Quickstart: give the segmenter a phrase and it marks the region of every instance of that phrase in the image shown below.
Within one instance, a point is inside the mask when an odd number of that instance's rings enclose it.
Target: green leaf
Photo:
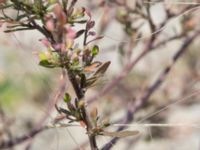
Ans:
[[[96,44],[92,49],[92,56],[95,57],[99,52],[99,48]]]
[[[39,59],[42,60],[47,60],[48,59],[45,53],[41,52],[40,54],[39,52]]]
[[[52,53],[51,56],[51,61],[57,63],[59,63],[60,59],[60,57],[58,53]]]
[[[40,65],[47,68],[53,68],[57,66],[53,64],[47,60],[42,60],[39,62],[39,66]]]
[[[49,0],[47,1],[51,4],[54,4],[58,1],[56,0]]]
[[[64,102],[69,103],[71,100],[71,96],[67,93],[65,93],[64,100]]]
[[[79,65],[79,59],[74,59],[72,63],[72,64],[74,67]]]

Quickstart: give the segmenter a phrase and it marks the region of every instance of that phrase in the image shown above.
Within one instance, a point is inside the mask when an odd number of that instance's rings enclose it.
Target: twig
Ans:
[[[38,129],[35,129],[29,132],[29,133],[16,138],[13,138],[7,141],[4,141],[0,143],[0,149],[12,148],[13,147],[24,142],[29,139],[34,137],[42,131],[46,129],[45,127],[42,127]]]
[[[84,93],[80,87],[79,87],[76,79],[74,75],[69,72],[68,71],[69,78],[72,84],[77,97],[79,101],[83,99],[84,97]],[[84,121],[86,124],[87,128],[87,132],[90,133],[91,129],[92,129],[92,125],[90,121],[87,113],[85,107],[83,107],[81,108]],[[90,134],[88,134],[90,146],[91,148],[91,150],[97,150],[98,148],[95,137],[94,135]]]
[[[193,41],[200,33],[200,31],[198,31],[191,36],[185,39],[182,45],[177,52],[173,57],[172,59],[172,63],[163,70],[163,71],[157,79],[145,92],[140,98],[138,98],[133,106],[127,113],[126,118],[123,123],[124,124],[126,124],[132,121],[134,118],[133,116],[137,111],[138,110],[144,106],[149,99],[152,94],[159,88],[164,81],[174,65],[177,61],[187,49],[188,47]],[[120,139],[116,137],[117,138],[114,138],[109,142],[103,146],[102,150],[108,150],[112,148],[113,144],[114,144]],[[125,126],[120,126],[117,131],[120,131],[126,128]]]
[[[100,91],[95,95],[87,99],[87,103],[89,104],[96,100],[97,99],[103,96],[114,88],[120,81],[126,77],[135,65],[149,52],[152,42],[153,42],[151,38],[148,43],[142,52],[142,53],[139,54],[138,57],[130,62],[128,62],[119,74],[119,75],[108,84]]]

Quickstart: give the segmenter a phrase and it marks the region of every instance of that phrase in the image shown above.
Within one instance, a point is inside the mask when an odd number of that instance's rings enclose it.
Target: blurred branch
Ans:
[[[99,98],[103,96],[110,91],[122,80],[129,74],[134,66],[145,56],[146,56],[147,53],[150,52],[152,45],[155,39],[155,36],[151,36],[143,50],[135,59],[131,60],[128,62],[127,63],[122,70],[118,75],[117,77],[116,77],[109,83],[100,91],[95,95],[87,99],[88,104],[92,103],[94,101]],[[130,46],[130,50],[131,49],[134,47]],[[129,44],[133,45],[132,43]]]
[[[184,13],[189,12],[197,8],[199,8],[199,5],[195,5],[186,7],[183,9],[178,13],[172,13],[167,9],[166,8],[167,17],[159,27],[157,27],[155,26],[151,17],[150,10],[150,4],[147,4],[147,16],[149,16],[145,18],[149,24],[152,35],[151,36],[148,40],[148,41],[143,51],[139,54],[137,58],[127,63],[122,70],[118,75],[100,91],[95,95],[92,96],[87,99],[88,104],[89,104],[108,93],[110,91],[122,80],[129,74],[134,66],[149,52],[153,49],[157,48],[158,47],[171,41],[182,37],[183,35],[182,34],[178,35],[176,35],[168,39],[166,39],[155,45],[154,44],[154,43],[162,32],[163,27],[173,18],[179,16]],[[117,2],[117,5],[123,6],[126,4],[122,3],[118,3],[117,1],[111,1],[115,3]],[[131,48],[133,49],[133,43]],[[184,36],[188,34],[185,33],[184,35]],[[185,32],[187,31],[183,31]]]
[[[179,35],[175,35],[166,39],[159,42],[152,46],[152,49],[156,49],[162,46],[164,46],[170,42],[175,41],[173,40],[178,40],[179,38],[179,40],[185,36],[184,34],[177,34]]]
[[[122,70],[115,79],[114,79],[108,84],[100,91],[95,95],[87,99],[87,103],[89,104],[96,100],[97,99],[103,96],[110,91],[123,79],[124,79],[136,64],[149,52],[149,48],[150,48],[151,41],[149,41],[149,43],[142,52],[143,53],[140,53],[138,57],[130,62],[127,63]]]
[[[31,138],[35,137],[36,135],[40,133],[47,128],[43,127],[40,127],[42,128],[35,129],[31,131],[27,134],[23,135],[19,137],[15,137],[15,139],[13,136],[13,138],[6,141],[4,141],[0,142],[0,149],[4,149],[11,148],[28,140]]]
[[[132,122],[134,118],[134,113],[136,113],[139,109],[143,107],[149,99],[152,94],[158,89],[165,80],[167,76],[170,72],[172,68],[177,61],[183,54],[187,49],[188,47],[193,41],[200,33],[200,31],[196,31],[192,36],[188,37],[184,40],[182,45],[179,49],[175,54],[172,59],[172,63],[166,67],[154,83],[144,92],[140,98],[138,98],[133,106],[134,107],[129,108],[129,109],[127,112],[126,118],[123,122],[123,124],[126,124]],[[103,146],[102,150],[108,150],[112,148],[113,144],[116,144],[119,139],[119,138],[116,137]],[[118,128],[117,131],[120,131],[126,128],[125,126],[122,126]]]

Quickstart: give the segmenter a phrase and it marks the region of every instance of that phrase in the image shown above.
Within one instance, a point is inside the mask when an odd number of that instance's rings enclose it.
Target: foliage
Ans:
[[[64,72],[66,71],[73,86],[77,97],[73,99],[70,93],[66,92],[64,99],[68,108],[67,109],[56,107],[59,113],[65,114],[70,123],[73,122],[80,122],[86,126],[89,137],[93,142],[91,148],[93,149],[97,147],[95,140],[95,136],[98,135],[100,130],[102,131],[106,124],[101,127],[97,125],[98,118],[97,114],[97,110],[91,114],[91,121],[85,109],[84,98],[85,93],[89,87],[93,85],[105,72],[109,66],[110,62],[103,63],[95,60],[95,58],[99,52],[99,47],[96,45],[92,45],[93,42],[102,38],[102,37],[95,36],[96,34],[93,30],[95,23],[92,19],[90,12],[84,7],[79,8],[75,7],[77,0],[73,0],[69,2],[65,0],[60,1],[44,0],[37,0],[33,1],[29,0],[10,0],[6,1],[1,1],[0,7],[3,13],[0,19],[1,23],[6,23],[8,29],[4,32],[11,32],[27,30],[36,30],[43,34],[45,38],[40,40],[46,47],[46,51],[39,54],[40,61],[38,65],[48,68],[61,68]],[[10,17],[5,11],[14,10],[16,11],[16,17]],[[83,40],[82,47],[76,40],[81,36],[83,36]],[[76,24],[82,24],[83,28],[77,31],[75,30]]]
[[[157,97],[150,97],[159,89],[178,60],[186,51],[195,39],[199,36],[200,32],[196,16],[188,13],[200,7],[197,3],[189,6],[183,5],[175,11],[169,6],[167,2],[159,1],[154,2],[150,1],[130,0],[125,1],[119,0],[106,1],[102,0],[100,2],[92,1],[87,1],[90,9],[98,9],[105,10],[100,25],[99,33],[104,33],[111,23],[117,21],[121,26],[124,33],[123,41],[117,40],[118,53],[120,57],[122,69],[118,74],[93,96],[86,99],[85,94],[103,76],[110,65],[110,61],[105,62],[97,61],[97,57],[101,51],[100,44],[96,41],[103,38],[103,36],[98,36],[94,29],[96,22],[92,19],[91,11],[84,7],[77,7],[78,0],[16,0],[1,0],[0,5],[3,14],[0,18],[1,25],[6,25],[5,33],[27,30],[37,30],[45,37],[39,40],[45,47],[45,51],[39,52],[39,65],[52,70],[59,69],[62,71],[61,79],[65,80],[67,74],[75,93],[65,90],[65,87],[61,85],[60,93],[56,95],[59,99],[62,98],[65,106],[59,107],[59,103],[53,103],[59,115],[53,120],[53,124],[42,128],[36,129],[30,132],[31,138],[44,129],[58,126],[65,127],[75,122],[85,128],[88,136],[91,149],[94,150],[98,149],[96,141],[96,137],[101,135],[113,137],[110,141],[103,146],[102,150],[108,150],[122,137],[138,135],[138,131],[121,131],[127,128],[126,124],[136,121],[141,122],[145,121],[153,123],[157,121],[164,123],[167,115],[153,117],[148,113],[164,107],[167,103],[164,99],[174,99],[170,97],[176,92],[169,90],[178,85],[169,85],[169,88],[164,87],[159,93]],[[147,66],[142,73],[137,72],[130,72],[150,53],[157,53],[156,57],[161,55],[158,51],[172,41],[179,41],[179,47],[170,47],[173,51],[173,56],[171,56],[172,51],[168,50],[162,51],[164,55],[170,55],[170,63],[166,65],[161,60],[156,58],[148,61]],[[105,101],[108,111],[103,111],[104,115],[108,117],[116,115],[116,111],[122,110],[126,112],[124,116],[116,122],[123,122],[115,132],[108,132],[106,128],[113,124],[108,120],[102,120],[99,108],[91,105],[89,109],[88,105],[100,98],[100,100]],[[154,4],[162,5],[163,11],[165,17],[158,23],[153,13]],[[167,25],[177,19],[178,30],[174,25],[169,33],[165,29]],[[12,141],[7,141],[0,143],[0,147],[8,148],[14,145]],[[13,140],[17,144],[30,137],[26,135]],[[158,77],[153,62],[163,68]],[[112,96],[103,99],[101,98],[113,89]],[[155,130],[154,134],[161,136],[160,131]],[[196,60],[191,62],[191,65],[198,64]],[[15,12],[15,16],[9,14],[11,10]],[[189,91],[185,88],[181,87],[182,92]],[[67,125],[62,123],[63,120],[68,121]],[[115,40],[114,34],[111,36],[112,40]],[[152,74],[156,76],[152,82]],[[179,21],[176,16],[181,16]],[[177,79],[175,74],[172,79]],[[108,50],[114,50],[112,46]],[[123,79],[129,75],[130,78]],[[184,76],[188,76],[183,72]],[[49,107],[49,111],[53,111]]]

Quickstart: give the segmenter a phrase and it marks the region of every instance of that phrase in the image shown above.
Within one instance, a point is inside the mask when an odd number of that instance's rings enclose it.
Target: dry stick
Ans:
[[[186,51],[188,47],[193,41],[200,33],[200,31],[198,31],[190,37],[186,38],[182,45],[175,55],[174,55],[172,59],[172,63],[165,68],[158,78],[145,92],[141,97],[137,99],[134,105],[127,113],[126,119],[124,120],[123,124],[126,124],[130,122],[134,119],[134,113],[138,111],[138,110],[144,106],[149,99],[152,94],[159,88],[164,81],[174,65],[180,57]],[[115,143],[120,139],[116,137],[115,137],[109,142],[103,146],[102,150],[109,150],[112,148],[113,144],[117,144]],[[117,131],[120,131],[126,128],[125,126],[122,126],[118,128]]]

